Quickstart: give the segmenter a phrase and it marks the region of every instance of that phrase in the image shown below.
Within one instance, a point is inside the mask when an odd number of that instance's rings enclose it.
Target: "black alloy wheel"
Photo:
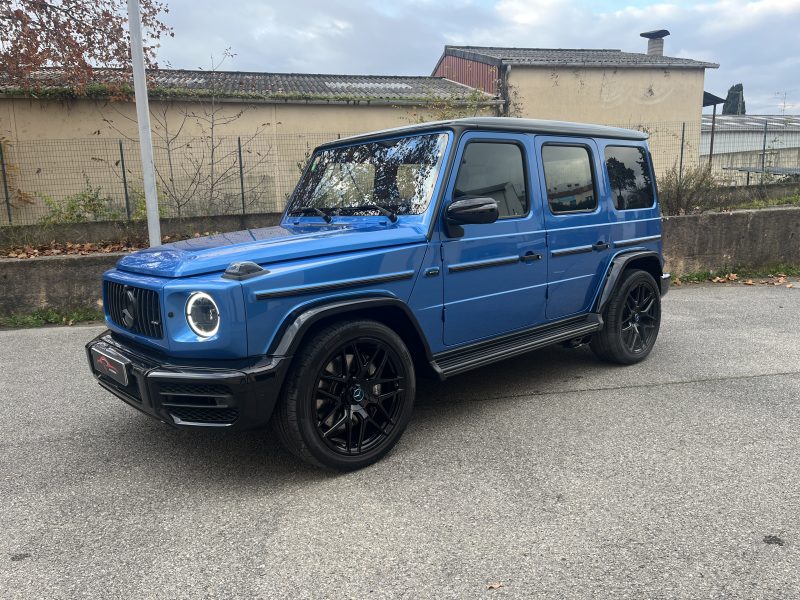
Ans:
[[[628,292],[622,312],[622,324],[620,332],[626,348],[633,354],[641,353],[650,348],[659,324],[655,291],[645,282],[640,282],[631,288]]]
[[[658,336],[661,318],[661,297],[655,281],[650,273],[637,269],[630,269],[623,274],[622,279],[616,291],[610,300],[603,314],[604,326],[602,330],[593,336],[590,345],[595,354],[601,359],[622,364],[632,364],[645,359],[651,351]]]
[[[273,417],[273,426],[279,438],[291,453],[310,463],[330,469],[346,471],[361,468],[377,461],[395,445],[410,420],[416,388],[413,361],[401,338],[392,330],[379,322],[363,320],[336,323],[318,331],[307,340],[296,355],[288,375],[284,394]]]
[[[320,438],[334,452],[349,456],[363,454],[378,446],[390,436],[392,430],[397,424],[402,402],[404,377],[399,358],[391,347],[379,339],[362,337],[342,346],[329,356],[318,374],[314,390],[315,427]]]

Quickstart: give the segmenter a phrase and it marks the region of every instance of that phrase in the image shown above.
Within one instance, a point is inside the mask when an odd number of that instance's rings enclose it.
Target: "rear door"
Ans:
[[[545,200],[544,217],[548,243],[548,294],[546,314],[548,320],[556,320],[589,310],[610,258],[611,236],[605,178],[600,176],[602,166],[597,144],[590,138],[536,136],[536,145],[539,162],[541,192]]]
[[[469,196],[492,197],[498,202],[500,217],[495,223],[463,225],[463,237],[448,237],[443,227],[442,246],[445,315],[444,340],[445,345],[456,345],[491,337],[544,321],[546,285],[546,241],[540,204],[532,201],[532,190],[536,187],[537,175],[530,170],[528,158],[532,150],[531,137],[526,135],[482,132],[470,132],[461,136],[452,175],[445,193],[444,209],[454,200]]]

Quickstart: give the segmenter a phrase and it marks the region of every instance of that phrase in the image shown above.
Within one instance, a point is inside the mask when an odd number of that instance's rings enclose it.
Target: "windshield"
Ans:
[[[442,133],[406,137],[325,150],[315,154],[297,186],[287,213],[323,216],[380,214],[411,215],[423,213],[429,205],[447,142],[447,135]]]

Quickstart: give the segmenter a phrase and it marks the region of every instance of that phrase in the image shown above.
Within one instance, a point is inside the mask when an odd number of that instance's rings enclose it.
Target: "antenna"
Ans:
[[[786,90],[782,91],[775,92],[775,96],[778,98],[782,98],[781,107],[781,114],[785,116],[786,112],[787,104],[787,97],[795,90]]]

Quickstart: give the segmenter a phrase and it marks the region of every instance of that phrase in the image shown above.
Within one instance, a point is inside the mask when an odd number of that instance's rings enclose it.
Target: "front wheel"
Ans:
[[[601,359],[622,364],[633,364],[645,359],[652,349],[660,328],[661,314],[660,293],[655,281],[649,273],[635,268],[625,272],[621,284],[609,303],[604,314],[604,329],[593,337],[590,345],[595,354]]]
[[[415,393],[415,376],[412,359],[404,343],[396,333],[381,323],[364,320],[336,323],[321,330],[303,344],[287,377],[285,392],[273,418],[274,427],[280,439],[290,452],[309,463],[335,470],[347,471],[362,468],[377,461],[390,451],[402,434],[410,419]]]

